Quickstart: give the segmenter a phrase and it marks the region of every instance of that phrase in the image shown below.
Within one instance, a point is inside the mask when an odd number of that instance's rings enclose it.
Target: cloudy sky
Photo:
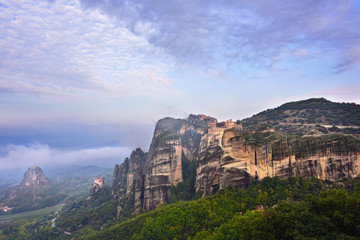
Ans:
[[[268,108],[273,108],[289,101],[318,97],[323,97],[335,101],[360,103],[360,0],[304,0],[300,1],[198,0],[185,1],[171,0],[9,0],[0,0],[0,170],[18,166],[79,163],[111,166],[116,162],[120,162],[138,145],[147,152],[155,122],[159,119],[168,116],[184,119],[189,113],[204,113],[222,120],[229,119],[243,119]]]

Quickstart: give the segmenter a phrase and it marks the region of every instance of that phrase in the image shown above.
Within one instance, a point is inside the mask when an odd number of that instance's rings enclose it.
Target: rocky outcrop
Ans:
[[[26,200],[35,201],[37,198],[37,193],[41,190],[46,188],[50,186],[51,184],[50,180],[45,176],[41,168],[36,166],[31,166],[25,173],[20,185],[16,186],[10,193],[6,201],[7,202]]]
[[[155,128],[154,134],[148,154],[143,153],[141,149],[137,149],[120,165],[115,166],[112,188],[112,196],[119,201],[118,215],[125,206],[134,207],[141,206],[146,210],[153,210],[160,204],[167,201],[171,193],[170,189],[171,185],[177,186],[178,183],[183,181],[183,161],[191,161],[196,159],[201,137],[207,129],[207,122],[217,120],[203,115],[191,115],[187,120],[181,119],[165,118],[158,121]]]
[[[126,186],[126,194],[127,200],[128,198],[130,202],[132,207],[135,207],[139,205],[142,205],[143,201],[144,189],[144,170],[146,167],[146,154],[139,148],[132,152],[132,153],[130,157],[129,164],[129,170],[127,175]]]
[[[233,186],[246,188],[249,184],[251,179],[260,179],[277,176],[282,178],[295,177],[295,176],[309,178],[313,176],[321,179],[335,181],[345,178],[353,178],[359,176],[360,158],[360,141],[359,136],[339,134],[331,134],[316,136],[295,137],[266,128],[255,132],[243,130],[241,123],[229,121],[217,123],[216,119],[203,115],[190,115],[188,119],[163,118],[157,122],[148,154],[144,153],[141,149],[137,149],[120,165],[115,166],[112,188],[113,197],[118,200],[119,204],[117,215],[126,207],[135,208],[140,206],[147,211],[152,210],[164,202],[169,202],[172,186],[176,186],[181,182],[185,182],[188,178],[184,179],[184,174],[190,163],[196,161],[196,174],[191,172],[191,177],[195,179],[195,188],[205,196],[210,195],[220,189]]]
[[[117,211],[117,217],[119,217],[120,212],[124,207],[133,208],[138,206],[138,205],[142,206],[143,200],[144,184],[143,186],[144,178],[144,170],[146,166],[146,154],[138,147],[136,150],[131,153],[130,158],[126,158],[122,164],[115,166],[112,187],[112,195],[114,199],[118,200],[119,204]]]
[[[90,196],[94,194],[104,187],[104,181],[105,181],[104,177],[99,177],[95,179],[93,184],[92,184],[90,188],[89,193]]]
[[[196,189],[202,191],[204,195],[211,195],[215,190],[232,186],[245,187],[248,185],[251,178],[262,179],[267,176],[271,177],[278,176],[282,178],[295,177],[295,176],[307,178],[314,176],[323,180],[327,180],[336,181],[345,178],[353,178],[359,175],[360,160],[359,156],[360,152],[360,140],[358,137],[349,135],[326,135],[314,137],[296,137],[290,138],[287,136],[271,132],[261,132],[251,133],[236,128],[222,129],[216,128],[210,133],[203,136],[201,140],[197,162]]]
[[[206,129],[202,123],[205,123],[198,119],[194,119],[190,117],[188,120],[168,118],[160,120],[156,125],[153,139],[150,147],[147,161],[148,163],[145,179],[144,188],[144,204],[143,206],[145,210],[153,210],[160,204],[167,201],[171,193],[170,188],[171,185],[177,186],[178,183],[183,181],[182,171],[183,172],[182,161],[191,161],[197,158],[198,149],[201,137]]]
[[[127,175],[129,171],[129,158],[126,158],[123,163],[119,165],[117,164],[116,163],[113,176],[112,187],[112,195],[114,199],[120,199],[123,194],[125,194],[126,190]]]

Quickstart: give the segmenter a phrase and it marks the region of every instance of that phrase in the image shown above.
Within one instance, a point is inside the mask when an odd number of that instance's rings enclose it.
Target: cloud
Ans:
[[[125,28],[115,26],[109,17],[97,11],[83,11],[78,0],[37,1],[33,0],[20,3],[14,0],[10,0],[0,6],[0,20],[2,24],[0,31],[0,88],[2,92],[56,97],[61,100],[67,101],[69,97],[98,99],[144,97],[165,97],[180,93],[172,88],[172,80],[166,76],[169,63],[165,64],[156,58],[156,54],[151,53],[152,48],[144,38],[136,35]]]
[[[4,126],[20,126],[43,125],[47,122],[65,123],[72,122],[94,125],[123,123],[146,124],[154,123],[158,118],[189,112],[215,111],[218,101],[239,103],[252,101],[256,98],[264,99],[268,95],[291,95],[295,92],[316,91],[321,88],[349,80],[339,78],[330,82],[327,78],[337,72],[344,72],[359,64],[360,15],[359,4],[353,0],[339,1],[314,0],[294,1],[196,0],[190,1],[160,0],[147,1],[141,0],[24,0],[0,1],[0,106],[0,123]],[[329,66],[329,62],[334,65],[333,72],[323,70],[324,65]],[[299,75],[315,76],[316,80],[306,81]],[[51,142],[41,139],[37,141],[54,146]],[[232,109],[218,109],[219,114]],[[242,95],[238,90],[246,89]],[[174,106],[170,110],[165,106]]]
[[[213,79],[222,84],[226,83],[227,79],[228,79],[227,72],[223,70],[209,70],[211,71],[201,72],[201,75],[207,78]]]
[[[355,65],[360,63],[360,47],[358,46],[353,46],[347,50],[342,57],[342,60],[340,64],[339,64],[335,67],[335,71],[336,73],[340,73],[348,70],[354,67]]]
[[[87,165],[94,164],[102,166],[111,166],[117,162],[121,162],[125,156],[129,154],[130,150],[125,147],[108,147],[84,149],[69,151],[64,151],[52,148],[46,144],[35,143],[28,145],[10,145],[0,148],[0,170],[36,165],[41,167],[50,166],[50,167],[72,165]]]
[[[360,57],[356,55],[349,56],[348,50],[358,45],[360,38],[360,7],[356,0],[338,0],[334,1],[320,0],[289,1],[285,0],[275,1],[259,1],[237,0],[220,1],[198,0],[189,1],[163,0],[148,1],[144,0],[80,0],[84,9],[99,9],[113,18],[117,19],[120,26],[126,26],[132,33],[144,38],[151,44],[159,48],[183,62],[188,61],[206,63],[213,60],[219,61],[219,55],[228,61],[233,62],[243,61],[256,65],[268,65],[274,56],[301,57],[309,52],[317,52],[318,56],[333,54],[340,59],[338,68],[344,69],[358,62]],[[348,56],[343,61],[342,56]]]

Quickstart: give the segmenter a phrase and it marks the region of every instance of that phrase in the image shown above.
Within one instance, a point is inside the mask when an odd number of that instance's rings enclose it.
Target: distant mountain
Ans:
[[[37,167],[31,167],[26,171],[20,185],[0,189],[0,205],[6,205],[12,207],[12,212],[20,212],[37,209],[57,204],[68,199],[75,199],[87,195],[91,185],[96,177],[104,177],[104,183],[111,182],[113,171],[112,169],[103,168],[95,166],[86,166],[88,167],[73,168],[50,171],[49,178],[44,174],[41,168]]]
[[[56,193],[61,191],[71,197],[67,198],[66,204],[55,221],[57,229],[64,235],[57,239],[81,238],[88,239],[192,239],[264,239],[270,234],[285,239],[301,238],[350,239],[360,236],[355,227],[359,225],[357,210],[360,202],[356,200],[360,195],[360,136],[356,134],[343,134],[360,130],[360,106],[352,103],[336,103],[320,98],[288,103],[274,109],[267,110],[244,120],[235,122],[231,120],[218,123],[215,118],[201,114],[191,115],[186,119],[163,118],[157,122],[148,152],[144,152],[138,147],[120,164],[115,166],[112,176],[104,176],[96,166],[79,169],[74,168],[58,174],[54,182]],[[241,234],[250,232],[252,226],[255,234],[260,229],[266,229],[265,235],[255,235],[245,238],[232,234],[236,231]],[[301,235],[286,235],[289,224],[288,212],[294,210],[291,221],[292,226],[299,227],[292,233]],[[344,189],[318,193],[334,187],[344,188],[355,193],[350,197]],[[87,186],[87,192],[92,182],[91,196],[83,196],[81,192]],[[37,229],[37,233],[44,231],[43,237],[52,230],[55,235],[56,227],[48,230]],[[272,225],[274,231],[269,233],[266,225],[255,226],[263,223]],[[261,216],[271,217],[264,222]],[[95,174],[96,179],[84,174]],[[238,225],[246,223],[241,231]],[[279,219],[274,215],[279,210]],[[284,224],[282,228],[277,227],[279,223]],[[111,187],[105,186],[112,180]],[[72,236],[65,236],[64,230]],[[216,235],[223,230],[223,236]],[[73,202],[69,201],[82,196]],[[103,180],[107,181],[103,188]],[[311,193],[314,197],[306,197]]]
[[[10,203],[13,201],[18,201],[29,200],[33,201],[37,199],[37,194],[39,191],[44,189],[50,187],[51,183],[49,179],[46,177],[41,168],[36,166],[31,166],[25,173],[22,182],[11,191],[6,202]]]
[[[50,180],[46,177],[41,168],[36,166],[31,166],[25,173],[22,181],[19,186],[24,189],[29,189],[32,196],[34,198],[36,197],[35,193],[42,189],[49,187],[51,184]]]
[[[48,192],[53,185],[47,176],[46,177],[41,168],[36,166],[32,166],[26,171],[22,180],[20,184],[16,186],[11,187],[4,189],[0,192],[0,201],[1,205],[5,205],[9,206],[13,209],[12,212],[21,212],[53,205],[64,199],[67,195],[56,192],[51,194]]]
[[[103,175],[106,175],[110,173],[112,174],[113,170],[112,168],[105,168],[97,166],[86,166],[84,167],[70,167],[66,169],[56,170],[52,170],[50,169],[48,170],[49,174],[48,174],[51,179],[63,178],[65,177],[69,178],[90,177],[95,177]]]
[[[81,197],[88,195],[90,186],[93,184],[96,178],[104,177],[104,185],[108,185],[112,181],[113,173],[113,169],[108,168],[104,168],[96,166],[87,166],[85,167],[74,167],[66,169],[62,169],[61,171],[50,171],[49,177],[53,180],[55,187],[63,192],[69,196],[69,199],[73,199]]]
[[[7,187],[12,186],[18,185],[21,182],[23,175],[22,176],[23,170],[19,169],[2,169],[4,170],[0,170],[0,177],[1,175],[0,182],[0,190]]]
[[[360,105],[353,103],[340,103],[332,102],[324,98],[311,98],[311,99],[286,103],[276,108],[266,110],[241,121],[245,129],[256,130],[263,130],[271,128],[277,131],[285,132],[291,134],[303,135],[312,130],[315,130],[323,133],[336,132],[340,132],[356,134],[360,134]]]

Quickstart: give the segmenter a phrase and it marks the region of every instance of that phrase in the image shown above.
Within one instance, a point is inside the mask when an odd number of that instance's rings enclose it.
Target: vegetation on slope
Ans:
[[[271,239],[355,239],[360,238],[360,220],[357,215],[360,214],[360,199],[351,196],[344,190],[335,189],[323,192],[316,196],[308,196],[301,202],[281,201],[275,208],[269,208],[264,211],[252,212],[248,211],[244,214],[236,214],[228,221],[217,228],[212,232],[205,230],[195,235],[194,239]]]
[[[247,129],[256,130],[263,128],[273,128],[276,130],[293,134],[303,135],[312,130],[316,130],[323,133],[334,132],[341,132],[355,134],[360,134],[360,105],[353,103],[337,103],[329,101],[323,98],[314,98],[306,100],[293,102],[284,104],[274,109],[268,109],[242,121],[243,126]],[[335,127],[340,125],[342,128]]]
[[[316,229],[323,226],[327,233],[323,236],[345,237],[349,239],[360,236],[360,232],[356,230],[360,220],[355,217],[360,213],[360,200],[354,196],[350,197],[345,190],[328,190],[318,195],[317,194],[327,186],[321,184],[320,180],[313,178],[309,180],[294,178],[287,180],[282,180],[278,178],[265,178],[261,183],[253,181],[248,189],[239,189],[233,188],[221,190],[215,195],[193,201],[177,203],[161,207],[154,211],[140,215],[132,219],[115,225],[100,232],[95,232],[86,236],[86,239],[212,239],[276,239],[271,236],[280,237],[279,239],[294,239],[298,237],[317,237],[325,232],[323,230],[316,233]],[[297,222],[302,223],[295,228],[291,228],[286,232],[280,232],[287,226]],[[268,238],[266,236],[268,229],[272,235]],[[266,210],[263,211],[251,211],[255,208]],[[276,229],[277,224],[283,228]]]
[[[80,236],[89,232],[102,229],[109,222],[112,226],[115,222],[115,210],[117,205],[116,201],[110,199],[110,194],[111,192],[109,187],[104,187],[90,197],[85,197],[79,200],[69,203],[57,214],[39,210],[30,215],[25,215],[28,213],[20,213],[23,215],[23,219],[15,221],[2,222],[0,225],[0,239],[27,239],[71,239],[75,236]],[[56,227],[52,226],[53,220],[56,216]]]
[[[89,190],[89,186],[97,175],[96,171],[100,172],[106,179],[112,179],[112,171],[113,170],[91,166],[82,168],[70,170],[63,172],[57,173],[54,178],[50,187],[44,188],[36,192],[36,199],[30,199],[26,195],[9,201],[6,205],[12,207],[12,211],[6,212],[0,211],[0,215],[6,215],[40,209],[58,204],[60,203],[74,201],[74,200],[88,195]],[[14,187],[11,187],[6,189],[0,189],[0,203],[2,203],[9,198],[9,195]]]
[[[22,215],[21,220],[1,222],[0,227],[0,240],[4,239],[9,240],[15,240],[32,239],[41,240],[62,239],[66,239],[64,232],[57,228],[53,228],[51,225],[51,220],[55,218],[57,214],[51,213],[49,215],[48,209],[42,209],[31,212],[21,213],[17,215]]]
[[[95,178],[102,176],[105,178],[105,183],[111,182],[113,175],[113,169],[102,168],[94,166],[84,167],[80,168],[70,169],[65,172],[61,172],[54,174],[53,179],[54,185],[69,196],[69,200],[73,201],[75,199],[83,197],[88,195],[89,191],[89,187],[93,182]]]
[[[59,215],[58,219],[56,221],[56,225],[62,229],[66,231],[71,232],[77,231],[86,227],[96,230],[100,230],[103,225],[107,223],[107,221],[111,221],[115,220],[115,210],[117,205],[116,201],[111,199],[111,189],[108,187],[104,187],[89,197],[83,198],[79,200],[66,205],[62,210]]]
[[[21,197],[16,198],[11,200],[8,204],[13,209],[11,211],[7,212],[0,211],[0,215],[6,215],[24,212],[34,210],[41,209],[46,207],[53,206],[62,202],[68,195],[64,193],[59,185],[54,185],[47,188],[42,189],[36,193],[36,199],[31,199],[25,194]],[[2,197],[0,197],[0,203],[4,201],[8,198],[12,188],[10,188],[3,191],[4,193]]]
[[[215,195],[191,201],[182,201],[172,204],[161,206],[154,211],[139,214],[135,217],[127,220],[123,219],[115,220],[115,214],[116,202],[109,200],[107,190],[100,191],[90,199],[83,199],[65,207],[54,228],[51,227],[51,220],[54,215],[35,220],[31,219],[12,222],[2,224],[0,228],[0,238],[13,239],[69,239],[83,236],[84,239],[224,239],[358,239],[360,235],[360,183],[356,184],[352,194],[348,194],[345,190],[335,189],[336,185],[330,182],[323,182],[314,178],[307,180],[300,178],[291,178],[287,180],[282,180],[278,178],[265,178],[260,182],[252,181],[248,189],[231,188],[218,191]],[[66,235],[63,231],[70,231],[72,235]]]
[[[171,188],[171,194],[169,197],[169,203],[175,203],[179,201],[187,201],[201,198],[202,194],[201,192],[197,192],[195,188],[196,172],[196,163],[193,159],[193,161],[188,160],[183,154],[182,159],[182,174],[184,181],[179,183],[178,183],[176,187],[172,185]]]

